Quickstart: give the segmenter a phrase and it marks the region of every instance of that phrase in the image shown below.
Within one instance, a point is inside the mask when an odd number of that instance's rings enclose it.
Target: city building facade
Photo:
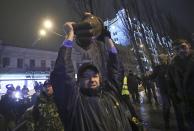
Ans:
[[[57,55],[57,52],[44,50],[25,48],[19,47],[7,45],[7,44],[1,41],[0,46],[0,92],[5,94],[6,90],[5,86],[8,84],[13,84],[15,88],[18,85],[22,87],[25,85],[30,89],[33,89],[33,85],[34,81],[42,82],[43,83],[47,78],[48,80],[50,72],[53,69]]]

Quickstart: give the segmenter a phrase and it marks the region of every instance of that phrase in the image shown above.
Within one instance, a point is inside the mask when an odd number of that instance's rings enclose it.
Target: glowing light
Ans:
[[[22,97],[21,93],[18,91],[16,91],[14,95],[16,99],[21,99]]]
[[[39,32],[40,36],[46,36],[46,31],[43,29],[42,28]]]
[[[115,26],[111,26],[111,29],[114,30],[115,30]]]
[[[143,48],[145,46],[142,44],[140,44],[140,48]]]
[[[46,29],[51,29],[53,26],[52,22],[49,20],[45,20],[43,24]]]
[[[75,79],[77,79],[77,74],[75,74]]]

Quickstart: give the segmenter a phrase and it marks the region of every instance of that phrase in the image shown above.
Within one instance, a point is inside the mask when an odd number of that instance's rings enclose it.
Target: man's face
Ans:
[[[51,96],[53,94],[53,90],[52,85],[48,84],[46,88],[46,92],[48,96]]]
[[[190,53],[190,45],[186,43],[181,43],[179,46],[175,47],[177,54],[182,58],[187,57]]]
[[[100,78],[99,73],[97,73],[94,71],[90,69],[86,69],[88,70],[84,71],[84,74],[83,72],[81,79],[80,77],[80,81],[81,87],[86,88],[93,88],[94,89],[100,86]]]
[[[163,57],[159,57],[159,59],[162,65],[163,64],[168,64],[168,56],[161,56]]]

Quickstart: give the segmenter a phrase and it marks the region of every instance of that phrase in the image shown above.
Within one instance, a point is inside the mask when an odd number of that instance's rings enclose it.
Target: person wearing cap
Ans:
[[[180,108],[181,113],[177,114],[178,118],[179,119],[183,121],[181,122],[180,122],[178,126],[182,126],[178,129],[181,130],[186,130],[193,131],[194,129],[194,67],[194,53],[189,42],[187,40],[183,39],[178,39],[174,41],[173,46],[175,50],[175,55],[171,62],[169,72],[169,81],[170,85],[169,88],[170,92],[169,93],[173,101],[176,105],[179,110]],[[185,121],[182,120],[185,119]]]
[[[75,38],[73,26],[72,27],[73,22],[66,22],[65,25],[67,35],[66,39],[63,44],[59,51],[54,70],[51,74],[51,82],[53,86],[54,91],[54,95],[55,101],[57,105],[66,130],[69,131],[132,131],[129,119],[131,116],[125,103],[122,99],[121,94],[122,82],[124,75],[124,71],[121,67],[117,54],[118,52],[113,43],[109,35],[104,35],[103,38],[108,49],[109,59],[107,63],[107,76],[106,81],[102,77],[100,70],[96,66],[91,63],[82,64],[78,70],[77,77],[77,82],[74,76],[75,75],[73,66],[71,58],[72,48]],[[92,37],[95,41],[98,36]]]
[[[44,83],[43,88],[34,105],[31,109],[26,111],[22,117],[23,121],[27,121],[26,122],[21,129],[35,131],[64,131],[64,128],[60,118],[59,115],[56,105],[53,98],[53,89],[50,80],[46,80]]]

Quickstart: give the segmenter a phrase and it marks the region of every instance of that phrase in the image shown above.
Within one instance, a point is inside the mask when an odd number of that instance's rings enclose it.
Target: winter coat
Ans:
[[[136,75],[129,73],[127,77],[127,82],[128,88],[130,92],[135,92],[135,90],[138,90],[138,79]]]
[[[171,97],[175,99],[176,99],[177,102],[181,102],[184,104],[185,112],[192,112],[193,116],[194,116],[194,78],[194,52],[192,51],[189,57],[186,58],[182,60],[177,56],[172,60],[172,64],[170,65],[169,74],[169,80],[170,86],[169,88]]]
[[[121,98],[119,91],[122,90],[116,88],[122,87],[123,71],[120,67],[118,60],[117,55],[113,53],[109,53],[108,69],[109,69],[108,73],[109,81],[102,82],[101,86],[95,90],[89,90],[85,92],[80,92],[80,87],[76,82],[74,78],[73,68],[71,60],[71,48],[61,47],[59,51],[54,70],[51,75],[51,80],[53,87],[54,91],[55,101],[58,107],[65,126],[65,130],[70,131],[131,131],[130,123],[128,119],[130,115],[127,110],[127,106],[126,106]]]
[[[168,95],[168,90],[169,86],[168,79],[168,67],[170,67],[166,64],[160,64],[162,65],[158,65],[154,67],[153,72],[149,77],[151,79],[156,81],[157,86],[160,90],[160,93],[163,95]]]
[[[53,99],[53,96],[47,96],[43,91],[38,97],[33,109],[33,113],[35,125],[35,131],[64,131],[64,128],[59,115],[56,105]]]
[[[25,123],[20,125],[22,126],[16,131],[64,131],[64,128],[62,123],[55,103],[54,104],[53,96],[49,96],[47,95],[43,92],[41,92],[41,93],[37,98],[35,105],[30,108],[29,107],[23,115],[20,123]]]

